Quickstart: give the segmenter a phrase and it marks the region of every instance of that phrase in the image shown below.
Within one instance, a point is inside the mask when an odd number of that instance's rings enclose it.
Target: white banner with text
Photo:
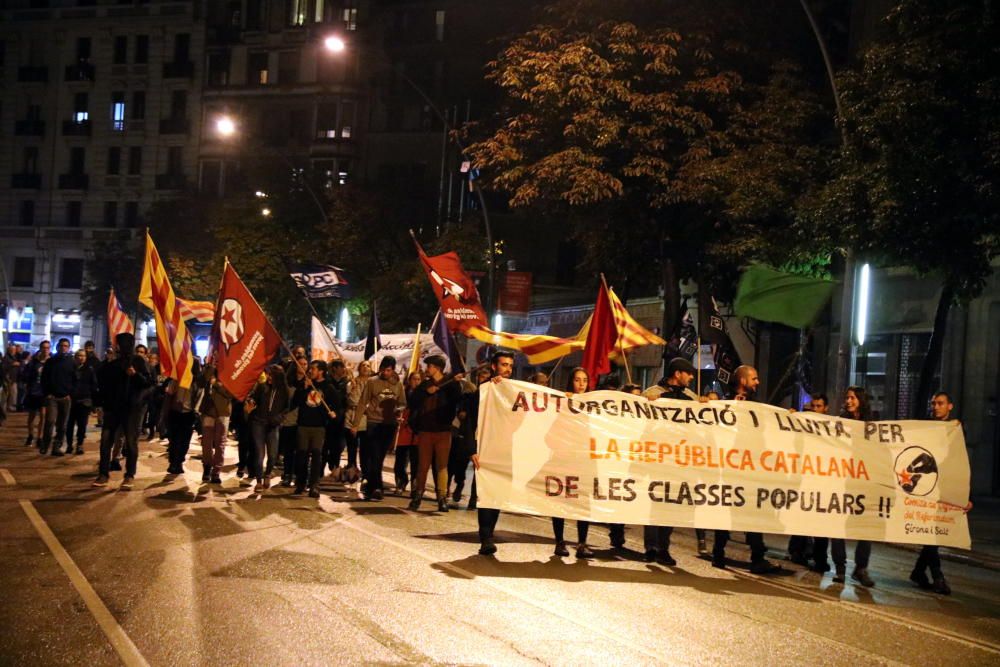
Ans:
[[[970,537],[964,509],[969,499],[970,470],[962,429],[957,423],[933,421],[860,422],[812,413],[793,413],[757,402],[649,400],[622,392],[600,391],[570,396],[533,384],[509,380],[482,385],[480,398],[478,494],[480,507],[595,522],[691,527],[949,546],[970,548]]]

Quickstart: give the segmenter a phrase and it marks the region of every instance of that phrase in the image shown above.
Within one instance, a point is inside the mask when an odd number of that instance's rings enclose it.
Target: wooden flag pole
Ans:
[[[421,324],[419,321],[418,324],[414,340],[413,351],[412,350],[410,365],[408,371],[408,376],[416,370],[419,370],[420,358],[419,359],[420,346]]]

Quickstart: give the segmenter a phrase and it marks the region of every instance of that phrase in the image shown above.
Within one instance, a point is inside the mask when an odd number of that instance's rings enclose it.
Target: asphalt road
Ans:
[[[359,501],[355,491],[327,481],[318,502],[278,486],[259,495],[240,485],[228,466],[221,489],[200,484],[200,462],[190,463],[187,477],[165,480],[165,444],[142,442],[136,489],[119,492],[120,472],[106,489],[90,488],[96,466],[96,442],[89,437],[86,454],[53,459],[23,445],[24,415],[14,415],[0,434],[0,665],[133,665],[532,664],[557,665],[616,664],[999,665],[1000,653],[1000,573],[963,564],[944,563],[954,594],[946,599],[913,588],[907,579],[915,554],[889,545],[875,545],[871,568],[877,587],[841,585],[790,564],[784,576],[761,578],[737,566],[721,572],[696,556],[692,531],[674,532],[675,569],[642,562],[637,551],[625,557],[611,555],[605,529],[592,526],[590,540],[599,557],[591,561],[553,558],[549,520],[504,514],[498,527],[499,552],[495,558],[477,556],[476,513],[462,510],[445,513],[406,511],[406,499],[391,496],[376,504]],[[773,558],[780,559],[785,538],[767,536]],[[641,547],[641,530],[630,527],[627,540],[634,551]],[[730,558],[747,559],[746,547],[733,543]]]

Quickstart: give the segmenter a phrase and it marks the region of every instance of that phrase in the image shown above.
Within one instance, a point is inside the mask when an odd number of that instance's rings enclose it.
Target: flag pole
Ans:
[[[338,346],[326,325],[320,317],[311,299],[307,295],[303,294],[303,296],[307,302],[313,315],[320,323],[326,336],[333,348],[334,352],[339,359],[343,360],[344,358]]]
[[[697,393],[700,398],[701,395],[701,346],[700,335],[697,339]]]
[[[416,370],[419,370],[420,359],[419,357],[420,347],[421,323],[419,322],[416,330],[410,364],[408,371],[408,376]]]

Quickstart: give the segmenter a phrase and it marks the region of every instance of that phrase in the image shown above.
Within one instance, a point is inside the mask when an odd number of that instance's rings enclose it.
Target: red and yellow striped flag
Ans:
[[[120,333],[134,333],[134,326],[131,320],[125,312],[116,296],[113,287],[109,294],[109,298],[107,308],[107,319],[108,337],[109,343],[115,340],[116,336]]]
[[[196,301],[188,300],[177,297],[177,302],[180,313],[181,319],[185,321],[192,320],[203,323],[210,323],[214,321],[215,311],[215,303],[207,301]]]
[[[176,380],[181,388],[189,388],[192,381],[192,340],[181,314],[177,298],[171,286],[162,261],[151,238],[147,231],[145,261],[139,297],[139,301],[153,311],[155,319],[160,364],[163,375]]]
[[[586,337],[569,339],[552,336],[531,334],[514,334],[503,332],[498,332],[480,325],[471,325],[463,331],[465,335],[487,344],[518,351],[525,355],[531,364],[541,364],[567,355],[578,349],[583,349]]]

